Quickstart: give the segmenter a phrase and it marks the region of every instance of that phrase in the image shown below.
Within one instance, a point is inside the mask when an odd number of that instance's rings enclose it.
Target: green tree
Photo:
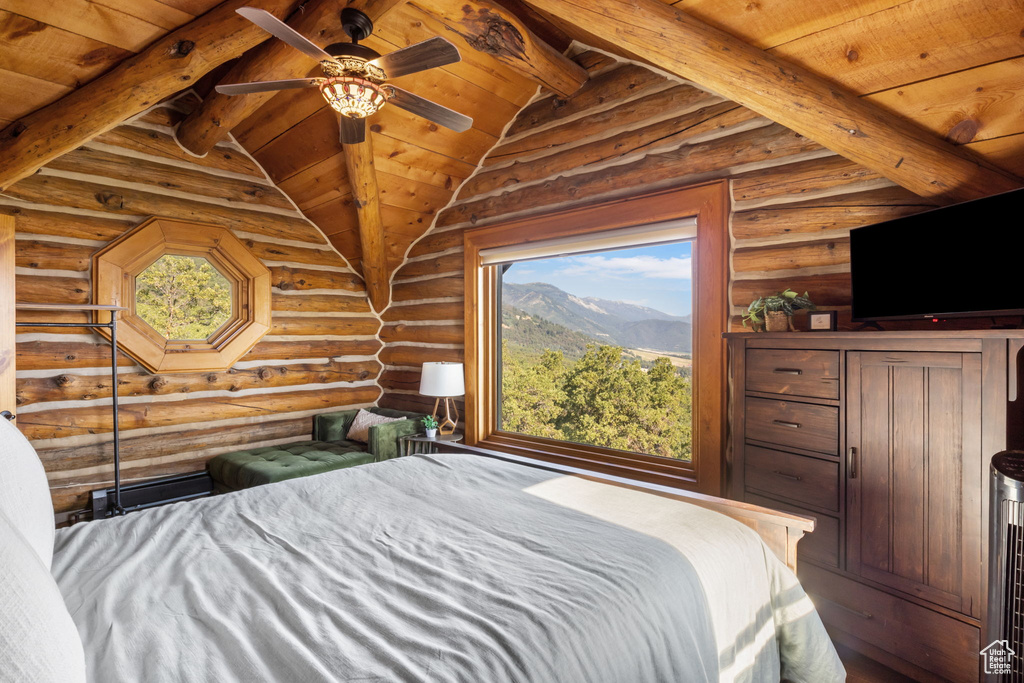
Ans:
[[[539,358],[511,345],[503,344],[502,430],[690,461],[692,457],[692,397],[690,379],[680,374],[668,358],[659,358],[645,366],[640,360],[624,354],[620,347],[589,344],[584,355],[575,362],[567,362],[562,353],[545,349]]]
[[[561,393],[562,376],[565,370],[564,357],[561,351],[544,350],[538,363],[523,354],[503,343],[503,357],[501,419],[503,430],[557,439],[565,438],[557,427],[558,417],[558,399]]]
[[[624,357],[621,347],[592,345],[587,352],[564,376],[562,395],[558,402],[558,427],[568,440],[611,448],[687,460],[692,458],[691,440],[692,430],[690,382],[676,372],[668,358],[658,358],[646,372],[639,360]]]
[[[230,282],[206,258],[168,254],[163,256],[136,277],[136,313],[166,339],[187,340],[204,340],[231,317],[232,295]]]

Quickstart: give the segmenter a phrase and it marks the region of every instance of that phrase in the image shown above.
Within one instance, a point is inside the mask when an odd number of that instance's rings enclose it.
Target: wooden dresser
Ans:
[[[985,589],[988,465],[996,451],[1024,446],[1017,389],[1017,355],[1024,342],[1024,330],[936,333],[892,332],[729,334],[732,419],[727,465],[729,493],[733,498],[817,518],[818,528],[801,542],[799,575],[833,637],[907,674],[925,680],[978,681]]]

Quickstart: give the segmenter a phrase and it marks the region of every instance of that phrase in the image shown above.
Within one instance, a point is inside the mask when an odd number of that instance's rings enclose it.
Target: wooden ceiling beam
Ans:
[[[0,133],[0,190],[6,189],[15,182],[32,174],[51,160],[71,150],[187,86],[212,69],[266,40],[269,35],[235,12],[238,7],[251,6],[266,10],[279,17],[287,16],[298,4],[298,0],[227,0],[209,12],[161,38],[140,53],[126,60],[113,69],[55,102],[13,122]]]
[[[384,231],[379,192],[375,169],[372,142],[373,135],[368,132],[363,143],[343,145],[346,165],[358,219],[361,251],[362,272],[370,303],[379,314],[390,304],[390,277],[385,246]]]
[[[920,196],[947,202],[964,201],[1022,187],[1022,181],[963,147],[957,147],[912,122],[895,115],[812,72],[755,47],[656,0],[528,0],[538,10],[601,35],[613,36],[622,49],[740,104],[880,174]]]
[[[559,95],[566,98],[579,90],[589,77],[584,69],[538,37],[516,14],[489,0],[420,0],[409,4],[436,18],[450,30],[461,37],[469,47],[491,56]]]
[[[213,92],[180,124],[176,132],[177,141],[186,149],[200,156],[205,155],[237,125],[251,115],[274,96],[276,92],[258,93],[241,96],[228,96]],[[340,13],[343,8],[350,7],[363,11],[376,23],[406,0],[312,0],[288,22],[289,26],[308,38],[319,47],[350,40],[342,28]],[[277,39],[267,42],[243,57],[221,80],[222,84],[244,83],[269,80],[279,80],[305,77],[316,64],[314,60]]]

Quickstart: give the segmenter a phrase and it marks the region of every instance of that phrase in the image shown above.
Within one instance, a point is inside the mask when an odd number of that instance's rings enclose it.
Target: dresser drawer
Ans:
[[[805,535],[800,541],[798,547],[798,567],[805,561],[814,562],[825,566],[839,568],[839,520],[833,517],[806,510],[797,506],[777,501],[755,494],[747,493],[744,498],[747,502],[780,511],[814,517],[816,521],[815,530]]]
[[[789,401],[746,397],[745,404],[746,438],[787,447],[805,449],[838,456],[839,438],[839,409],[835,407],[815,405]]]
[[[846,632],[885,651],[954,682],[977,682],[979,678],[979,628],[892,595],[877,590],[810,564],[798,566],[798,576],[826,625]]]
[[[746,353],[746,390],[752,391],[839,400],[839,353],[834,351],[775,349],[748,349]]]
[[[835,512],[839,512],[839,467],[838,463],[746,445],[745,450],[745,487],[800,503]]]

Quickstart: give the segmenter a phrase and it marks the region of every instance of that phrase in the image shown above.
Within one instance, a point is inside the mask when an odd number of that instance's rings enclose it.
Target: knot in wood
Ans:
[[[166,380],[159,376],[152,379],[149,384],[149,388],[155,391],[160,391],[164,389],[168,384]]]
[[[218,375],[211,373],[206,376],[206,381],[209,383],[215,383],[219,380]]]
[[[264,367],[257,370],[257,376],[262,380],[269,380],[273,376],[273,372],[268,368]]]
[[[462,35],[475,50],[499,57],[510,58],[520,60],[525,58],[525,41],[522,34],[518,28],[502,17],[491,13],[487,8],[477,12],[465,11],[465,17],[462,22],[470,31],[470,35]]]
[[[60,387],[65,387],[71,385],[74,381],[73,377],[66,375],[58,375],[54,380],[55,384]]]
[[[188,55],[195,47],[195,42],[188,40],[181,40],[172,45],[169,51],[171,57],[180,58]]]
[[[951,128],[946,136],[947,140],[955,144],[965,144],[974,139],[978,132],[980,127],[978,121],[968,118],[960,121]]]
[[[108,208],[120,210],[123,209],[123,197],[115,193],[101,192],[96,195],[96,200],[102,205]]]
[[[370,376],[370,372],[366,370],[364,370],[360,372],[358,376],[360,380],[364,380],[368,378]]]

